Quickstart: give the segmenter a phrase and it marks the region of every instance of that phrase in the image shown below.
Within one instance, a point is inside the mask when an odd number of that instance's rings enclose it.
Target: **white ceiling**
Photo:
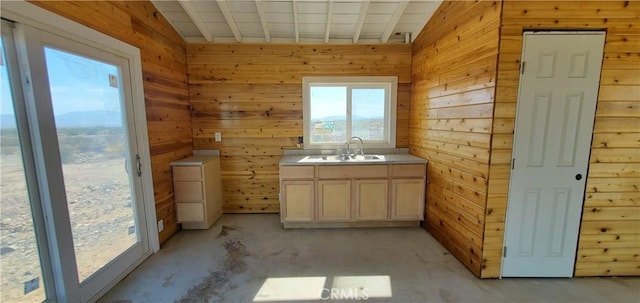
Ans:
[[[329,43],[333,44],[368,43],[400,43],[413,41],[443,0],[181,0],[177,1],[167,0],[151,0],[155,6],[184,38],[188,42],[292,43]]]

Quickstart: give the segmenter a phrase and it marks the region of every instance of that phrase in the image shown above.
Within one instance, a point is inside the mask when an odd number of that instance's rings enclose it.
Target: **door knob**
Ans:
[[[580,180],[582,179],[582,175],[581,174],[577,174],[575,177],[575,179],[579,181]]]

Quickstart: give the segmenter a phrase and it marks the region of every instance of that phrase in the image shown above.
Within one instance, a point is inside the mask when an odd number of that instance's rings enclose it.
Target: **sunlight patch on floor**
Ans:
[[[285,301],[336,300],[366,300],[370,298],[392,298],[392,290],[389,275],[368,275],[366,276],[338,276],[334,277],[331,287],[325,285],[327,277],[293,277],[267,278],[254,298],[252,302]]]
[[[340,276],[334,277],[333,284],[331,288],[332,294],[337,293],[338,296],[345,297],[344,299],[361,300],[372,298],[392,298],[392,292],[390,278],[388,275],[380,275],[376,276],[370,275],[372,276]],[[332,298],[333,299],[342,299],[344,298]]]
[[[253,300],[255,302],[282,301],[320,300],[322,299],[322,295],[326,279],[326,277],[286,277],[282,278],[267,278]]]

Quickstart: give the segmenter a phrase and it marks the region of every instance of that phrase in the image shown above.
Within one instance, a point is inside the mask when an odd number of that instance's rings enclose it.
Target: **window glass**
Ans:
[[[383,141],[385,136],[385,88],[373,88],[371,89],[355,89],[351,90],[352,111],[352,135],[357,136],[366,141]]]
[[[343,86],[342,87],[320,86],[315,86],[310,88],[310,100],[311,116],[309,128],[311,131],[311,143],[328,144],[345,142],[347,134],[346,130],[347,110],[347,88]]]

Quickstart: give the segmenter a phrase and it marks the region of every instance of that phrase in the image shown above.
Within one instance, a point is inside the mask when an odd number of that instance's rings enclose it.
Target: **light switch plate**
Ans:
[[[214,134],[215,140],[216,142],[220,142],[221,140],[221,133],[219,132],[215,132],[215,136]]]
[[[158,232],[162,232],[164,228],[163,221],[162,219],[158,221],[157,224],[158,228]]]

